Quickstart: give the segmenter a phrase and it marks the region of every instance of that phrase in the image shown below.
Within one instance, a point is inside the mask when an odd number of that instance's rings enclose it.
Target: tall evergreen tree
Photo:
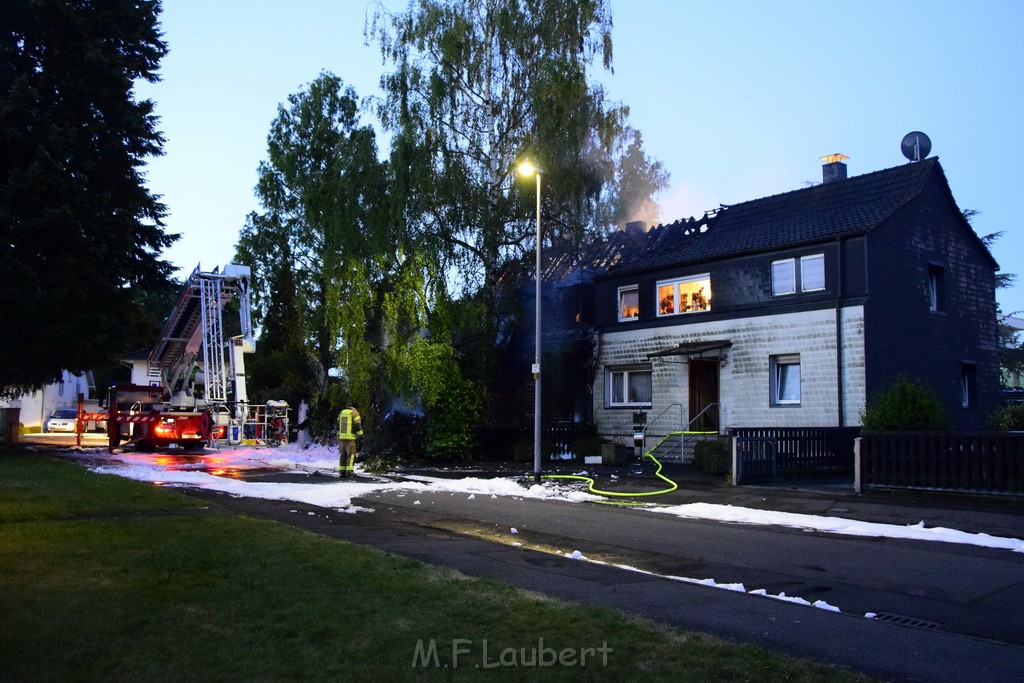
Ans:
[[[114,361],[138,343],[146,315],[140,304],[140,294],[166,286],[173,268],[159,256],[177,237],[163,231],[164,207],[144,185],[142,167],[148,157],[161,154],[162,138],[157,129],[153,102],[135,100],[133,86],[137,79],[156,82],[158,63],[167,51],[158,28],[158,0],[3,0],[0,9],[0,185],[0,388],[9,391],[30,388],[49,382],[63,370],[82,371]]]

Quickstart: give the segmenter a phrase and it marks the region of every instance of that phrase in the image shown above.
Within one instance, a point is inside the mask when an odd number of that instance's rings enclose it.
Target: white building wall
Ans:
[[[39,390],[22,395],[15,399],[0,400],[0,408],[20,408],[19,420],[24,429],[39,430],[47,418],[49,418],[58,407],[77,405],[77,396],[81,392],[86,400],[90,400],[92,387],[90,376],[85,374],[75,375],[67,371],[63,371],[61,379],[49,385],[45,385]]]
[[[647,363],[647,355],[689,342],[731,340],[732,347],[704,354],[706,358],[720,353],[720,421],[723,430],[733,427],[818,427],[839,425],[835,309],[809,311],[703,323],[686,317],[686,324],[638,331],[608,332],[602,334],[593,394],[595,421],[602,436],[627,442],[631,438],[633,413],[641,408],[607,408],[606,368]],[[651,407],[646,409],[653,436],[681,429],[689,420],[689,369],[684,356],[651,359],[653,393]],[[864,334],[863,306],[842,308],[844,388],[843,397],[843,425],[858,426],[865,399]],[[770,406],[770,356],[799,354],[801,367],[801,403],[796,406]]]

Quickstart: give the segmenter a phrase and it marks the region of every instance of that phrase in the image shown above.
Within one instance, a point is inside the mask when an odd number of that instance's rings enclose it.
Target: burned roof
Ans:
[[[840,237],[868,232],[918,195],[932,174],[938,172],[943,184],[949,188],[936,157],[922,161],[728,206],[698,220],[693,218],[659,226],[650,231],[644,248],[635,251],[607,269],[608,276],[709,261],[726,257],[812,243]]]

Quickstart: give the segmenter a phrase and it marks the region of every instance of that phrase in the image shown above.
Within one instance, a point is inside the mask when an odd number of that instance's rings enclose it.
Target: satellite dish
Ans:
[[[920,161],[928,156],[931,149],[931,142],[927,135],[922,132],[915,131],[907,134],[903,139],[901,143],[901,149],[904,156],[909,160],[913,162]]]

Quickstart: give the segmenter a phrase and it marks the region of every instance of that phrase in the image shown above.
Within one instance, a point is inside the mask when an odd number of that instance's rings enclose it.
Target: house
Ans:
[[[860,425],[860,414],[870,397],[901,374],[930,386],[942,401],[954,430],[981,430],[1001,399],[994,275],[999,266],[961,214],[937,157],[850,178],[840,155],[825,158],[822,184],[721,208],[698,219],[682,220],[650,229],[641,243],[592,276],[593,320],[592,419],[603,437],[627,442],[633,431],[634,413],[645,412],[650,436],[680,431],[724,432],[737,427],[836,427]]]
[[[60,407],[77,405],[77,396],[82,394],[90,409],[99,408],[95,396],[96,388],[92,371],[76,374],[65,370],[59,379],[36,390],[14,398],[0,400],[0,408],[11,408],[20,410],[18,420],[25,431],[30,433],[42,431],[47,419]]]

